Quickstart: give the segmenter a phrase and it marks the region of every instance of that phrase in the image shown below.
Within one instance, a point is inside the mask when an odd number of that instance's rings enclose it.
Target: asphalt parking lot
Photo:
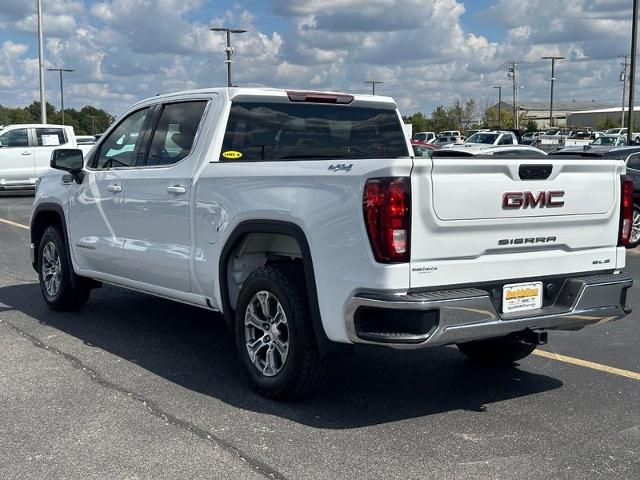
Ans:
[[[202,310],[107,286],[94,292],[84,312],[73,314],[52,312],[43,303],[28,256],[28,226],[32,196],[0,195],[0,478],[221,478],[329,479],[334,478],[542,479],[640,479],[640,281],[629,295],[637,310],[622,321],[595,326],[576,333],[552,332],[543,352],[508,368],[482,368],[473,366],[453,347],[407,352],[365,347],[335,362],[326,389],[317,397],[296,403],[277,403],[255,395],[251,390],[236,359],[232,340],[219,318]],[[640,254],[629,252],[628,271],[640,280]]]

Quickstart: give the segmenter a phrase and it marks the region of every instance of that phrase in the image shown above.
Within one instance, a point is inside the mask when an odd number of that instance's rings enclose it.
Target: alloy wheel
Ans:
[[[61,261],[59,253],[54,243],[49,241],[43,248],[41,269],[43,282],[48,295],[53,298],[57,295],[60,289],[61,281]]]
[[[250,359],[255,368],[264,376],[273,377],[281,371],[286,362],[289,349],[289,330],[286,315],[282,306],[277,297],[268,291],[258,291],[248,304],[245,313],[244,321],[246,348]]]
[[[640,213],[635,210],[634,211],[633,213],[632,226],[630,242],[633,243],[637,243],[640,239]]]

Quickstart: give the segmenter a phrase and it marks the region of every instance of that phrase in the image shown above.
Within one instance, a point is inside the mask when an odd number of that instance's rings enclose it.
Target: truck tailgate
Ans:
[[[496,280],[517,279],[612,269],[617,266],[617,245],[619,221],[620,175],[625,171],[622,161],[587,159],[494,159],[466,157],[462,158],[435,158],[430,162],[416,160],[412,180],[411,287],[464,284]]]

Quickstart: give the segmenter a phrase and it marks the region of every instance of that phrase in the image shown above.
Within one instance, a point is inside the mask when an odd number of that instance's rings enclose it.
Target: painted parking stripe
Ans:
[[[0,218],[0,223],[3,223],[12,226],[24,229],[29,230],[29,226],[15,222],[6,219]]]
[[[640,373],[617,368],[593,362],[541,350],[536,350],[532,353],[541,357],[588,368],[599,371],[640,381]]]

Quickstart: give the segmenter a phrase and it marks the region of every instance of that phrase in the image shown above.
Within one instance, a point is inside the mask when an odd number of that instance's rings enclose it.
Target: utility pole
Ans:
[[[244,33],[248,30],[240,29],[234,29],[223,27],[214,27],[209,29],[209,30],[217,32],[226,32],[226,46],[225,50],[227,58],[225,62],[227,65],[227,72],[228,88],[233,86],[231,78],[231,62],[232,64],[231,56],[233,55],[234,51],[231,45],[231,33]]]
[[[37,0],[38,34],[39,69],[39,82],[40,98],[41,120],[42,125],[47,123],[46,106],[44,80],[44,54],[43,39],[42,16],[42,11],[41,0]]]
[[[554,83],[555,79],[554,75],[555,65],[555,61],[564,59],[566,57],[558,56],[543,56],[542,59],[551,60],[551,66],[550,89],[550,110],[549,108],[550,116],[550,124],[549,122],[550,127],[554,127],[553,114],[553,110],[554,88]]]
[[[64,112],[64,102],[63,79],[63,72],[71,72],[76,71],[72,69],[56,68],[49,68],[46,70],[51,71],[55,71],[59,72],[60,84],[61,107],[61,115],[62,125],[65,125]]]
[[[625,108],[626,93],[627,73],[629,64],[628,61],[628,55],[618,57],[624,59],[624,62],[620,64],[623,66],[623,70],[620,74],[620,78],[622,85],[622,94],[621,125],[620,123],[621,128],[624,128]]]
[[[379,81],[369,80],[371,81],[366,81],[362,83],[369,84],[371,84],[372,88],[372,95],[375,95],[375,88],[376,84],[380,84],[384,83],[383,81]]]
[[[492,88],[498,89],[498,129],[502,128],[501,127],[501,113],[502,93],[502,86],[495,86]]]
[[[94,115],[89,115],[92,121],[92,134],[95,135],[96,133],[95,124],[95,120],[100,117]]]
[[[631,144],[633,133],[632,131],[633,127],[633,123],[635,96],[635,75],[636,67],[637,35],[638,13],[638,0],[633,0],[633,13],[632,36],[630,67],[629,96],[629,112],[627,120],[628,124],[627,139],[627,144]]]
[[[510,65],[508,71],[507,75],[512,81],[512,86],[513,90],[512,94],[513,104],[513,123],[514,129],[518,130],[519,128],[518,110],[517,103],[517,79],[516,66],[520,63],[514,60],[512,60],[506,63]]]

